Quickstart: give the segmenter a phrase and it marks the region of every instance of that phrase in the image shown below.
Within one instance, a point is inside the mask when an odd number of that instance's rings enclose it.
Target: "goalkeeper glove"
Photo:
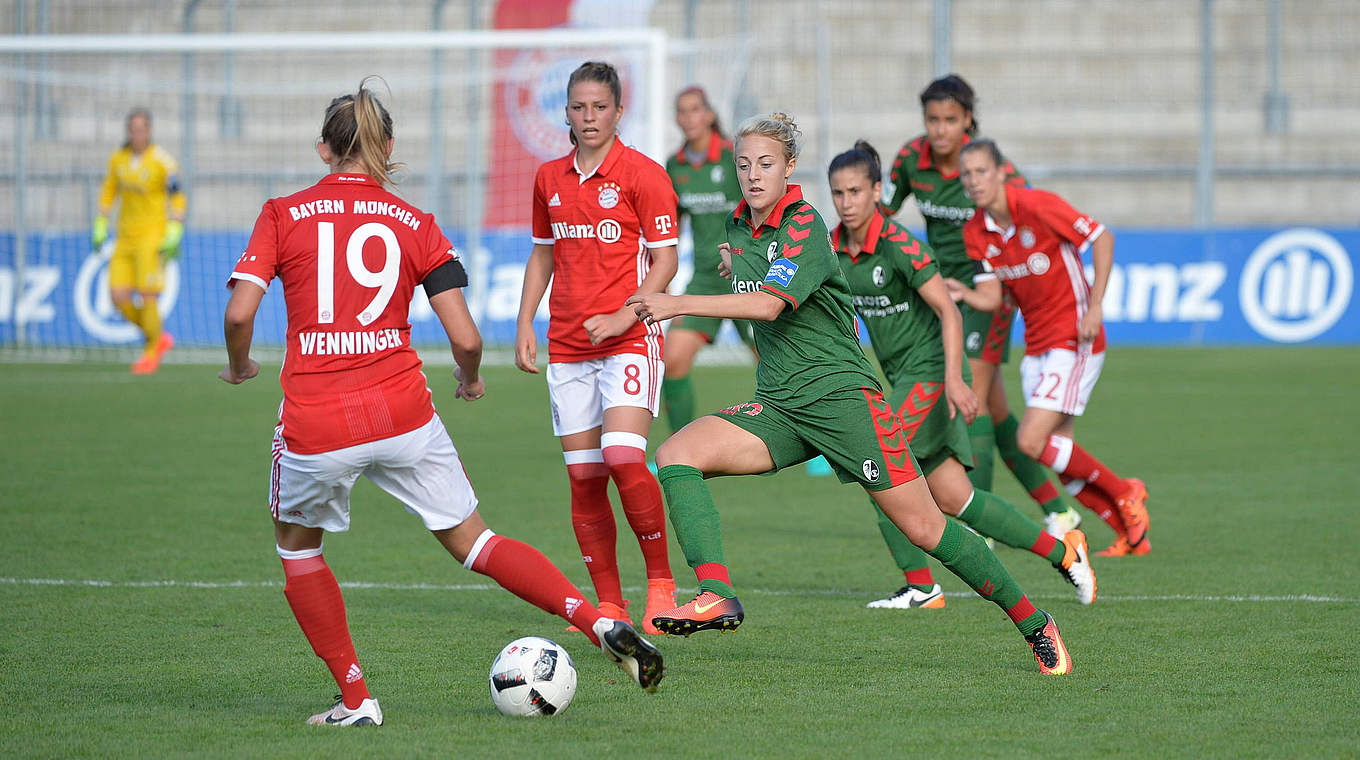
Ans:
[[[184,228],[182,222],[175,220],[170,220],[167,224],[164,236],[160,245],[160,253],[166,260],[172,260],[178,257],[180,252],[180,245],[183,235]]]
[[[92,249],[97,251],[101,248],[108,237],[108,220],[105,215],[101,214],[95,217],[91,238]]]

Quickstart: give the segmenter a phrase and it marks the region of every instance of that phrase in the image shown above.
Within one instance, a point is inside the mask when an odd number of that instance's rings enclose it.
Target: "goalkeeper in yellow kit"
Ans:
[[[151,142],[150,111],[138,108],[127,116],[127,142],[112,154],[101,192],[99,212],[94,224],[91,243],[96,251],[102,247],[109,234],[108,216],[116,200],[119,205],[115,248],[109,267],[110,292],[114,303],[126,319],[139,327],[145,336],[145,351],[131,367],[133,374],[151,374],[157,370],[163,355],[173,346],[173,337],[162,329],[158,300],[164,281],[164,261],[178,256],[183,227],[186,199],[178,184],[178,166],[168,152]],[[140,303],[134,300],[134,291],[140,296]]]

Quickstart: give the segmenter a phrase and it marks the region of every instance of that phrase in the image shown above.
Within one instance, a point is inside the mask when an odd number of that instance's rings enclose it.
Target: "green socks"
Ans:
[[[709,590],[728,598],[734,597],[735,593],[727,581],[719,515],[714,501],[699,469],[686,465],[667,465],[659,469],[657,477],[664,495],[674,533],[690,567],[697,571],[700,590]]]
[[[689,375],[679,378],[664,378],[661,389],[663,404],[669,425],[673,431],[677,431],[694,419],[695,415],[695,400],[693,384]]]
[[[995,437],[992,419],[987,415],[981,412],[968,427],[969,440],[975,457],[974,467],[968,473],[969,478],[975,488],[981,490],[991,490],[993,479],[993,451]]]
[[[995,442],[1004,462],[1027,492],[1037,500],[1045,513],[1058,513],[1066,511],[1068,507],[1062,499],[1059,491],[1052,487],[1044,488],[1045,484],[1050,484],[1048,472],[1042,465],[1019,450],[1017,439],[1018,419],[1011,413],[1005,420],[995,425]]]
[[[1035,609],[1003,564],[987,547],[982,538],[963,529],[956,521],[947,519],[945,529],[936,548],[929,553],[980,595],[1001,607],[1012,620],[1023,635],[1030,635],[1043,628],[1046,622],[1043,613]]]
[[[921,591],[930,592],[934,585],[933,580],[928,584],[911,582],[913,575],[921,575],[920,571],[929,569],[928,556],[925,552],[910,541],[871,499],[877,515],[879,528],[896,564],[908,579],[908,584]],[[931,578],[927,572],[922,580]]]
[[[1011,547],[1033,552],[1048,559],[1053,564],[1061,564],[1066,547],[1044,532],[1039,525],[1018,511],[1012,504],[989,492],[975,489],[973,498],[957,518],[983,534]]]

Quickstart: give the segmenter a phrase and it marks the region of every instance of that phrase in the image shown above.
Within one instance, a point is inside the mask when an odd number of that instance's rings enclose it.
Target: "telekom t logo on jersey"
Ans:
[[[674,225],[672,217],[669,214],[656,216],[654,219],[655,229],[661,234],[668,234]]]

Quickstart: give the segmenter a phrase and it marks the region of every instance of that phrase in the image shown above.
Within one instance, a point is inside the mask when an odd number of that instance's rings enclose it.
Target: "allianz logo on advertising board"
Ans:
[[[1353,269],[1347,252],[1335,238],[1319,230],[1298,228],[1278,232],[1259,244],[1246,258],[1238,285],[1238,299],[1244,319],[1263,337],[1279,342],[1301,342],[1315,338],[1334,326],[1349,306],[1353,289]],[[1114,264],[1102,307],[1107,322],[1215,322],[1223,318],[1222,288],[1229,275],[1228,263],[1217,261]],[[1088,280],[1094,275],[1089,267],[1085,268]]]

